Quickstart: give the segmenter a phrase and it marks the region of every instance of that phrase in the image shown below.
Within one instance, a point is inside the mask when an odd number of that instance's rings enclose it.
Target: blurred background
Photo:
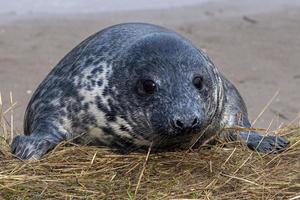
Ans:
[[[250,118],[253,122],[269,102],[271,103],[264,113],[258,120],[255,125],[261,128],[267,128],[272,121],[272,128],[276,128],[282,123],[292,122],[299,115],[300,105],[300,0],[154,0],[88,0],[54,0],[50,1],[34,0],[0,0],[0,88],[5,108],[9,107],[10,97],[12,91],[13,100],[17,102],[14,112],[15,127],[17,132],[22,133],[23,117],[28,102],[32,94],[38,85],[59,60],[86,37],[106,27],[117,23],[128,22],[148,22],[165,26],[180,33],[207,52],[221,72],[235,84],[244,98],[248,108]]]

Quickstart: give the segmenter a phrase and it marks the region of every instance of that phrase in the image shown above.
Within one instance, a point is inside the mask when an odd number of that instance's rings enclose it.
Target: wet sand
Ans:
[[[221,4],[208,3],[196,6],[177,8],[130,11],[120,11],[113,13],[71,15],[67,16],[45,16],[41,18],[20,19],[0,25],[0,91],[7,108],[9,100],[9,92],[12,91],[14,100],[18,102],[14,114],[16,131],[22,133],[22,122],[25,109],[32,93],[44,77],[58,62],[61,58],[86,37],[109,25],[123,22],[140,21],[159,24],[175,30],[191,40],[198,46],[205,49],[218,67],[237,87],[244,98],[248,107],[250,118],[253,121],[276,92],[280,91],[278,95],[270,106],[257,122],[256,126],[264,128],[274,119],[273,127],[291,121],[299,115],[300,107],[300,8],[283,6],[278,9],[269,10],[268,12],[249,10],[240,10],[234,6],[230,5],[225,6]]]

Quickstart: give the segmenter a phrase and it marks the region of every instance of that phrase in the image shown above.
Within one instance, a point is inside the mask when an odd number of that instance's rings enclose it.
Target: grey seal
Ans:
[[[239,140],[243,142],[251,149],[264,153],[281,151],[287,147],[289,143],[285,138],[276,136],[263,136],[253,131],[220,131],[226,128],[236,126],[250,128],[246,106],[236,87],[220,73],[207,55],[188,40],[173,31],[160,26],[143,23],[125,23],[109,27],[89,37],[78,45],[59,62],[39,86],[31,98],[26,111],[24,122],[24,135],[20,135],[14,138],[11,147],[13,153],[20,159],[39,159],[63,140],[72,140],[77,143],[109,147],[120,152],[128,152],[148,149],[151,144],[153,150],[162,151],[188,147],[194,144],[200,145],[214,139],[217,135],[227,140]]]

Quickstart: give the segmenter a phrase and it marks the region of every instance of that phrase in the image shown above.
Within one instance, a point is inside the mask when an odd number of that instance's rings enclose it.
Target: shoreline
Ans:
[[[300,8],[300,2],[296,0],[244,0],[240,1],[224,0],[189,0],[185,1],[175,0],[164,0],[166,1],[153,0],[149,1],[145,0],[127,0],[121,1],[114,0],[103,2],[96,0],[92,0],[88,5],[84,0],[66,1],[63,3],[59,0],[41,3],[37,0],[24,0],[20,1],[14,0],[8,2],[4,0],[0,0],[0,5],[3,5],[0,9],[0,24],[6,24],[16,23],[24,21],[68,19],[70,20],[98,18],[106,15],[110,16],[135,13],[160,12],[184,9],[203,12],[202,18],[213,13],[223,17],[237,17],[241,15],[252,15],[267,14],[295,8]]]

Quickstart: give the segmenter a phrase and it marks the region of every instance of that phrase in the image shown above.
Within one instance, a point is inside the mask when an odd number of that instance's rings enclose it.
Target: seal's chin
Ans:
[[[179,136],[178,137],[182,136],[186,136],[191,135],[197,133],[197,130],[190,128],[186,128],[188,129],[178,130],[172,130],[168,132],[165,132],[166,135],[175,137]]]
[[[190,144],[191,144],[192,139],[198,134],[199,134],[200,130],[196,129],[191,129],[187,130],[181,131],[176,130],[172,130],[168,131],[158,134],[153,138],[153,149],[156,151],[168,151],[178,149],[186,149],[186,147]]]

